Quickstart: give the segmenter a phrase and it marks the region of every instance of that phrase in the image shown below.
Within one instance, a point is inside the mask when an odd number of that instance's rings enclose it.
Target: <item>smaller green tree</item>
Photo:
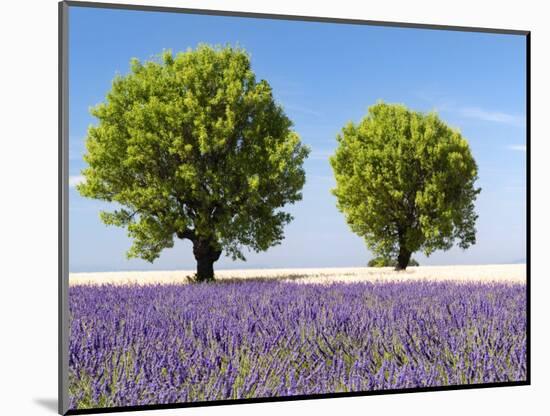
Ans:
[[[458,131],[449,127],[434,113],[426,114],[409,110],[403,105],[391,105],[380,102],[369,108],[368,115],[358,124],[348,123],[337,137],[338,146],[330,161],[336,178],[336,186],[332,191],[337,199],[337,206],[344,215],[352,231],[364,238],[368,248],[380,257],[397,259],[396,270],[405,270],[413,252],[423,251],[427,256],[439,249],[449,250],[456,240],[463,250],[475,243],[476,238],[474,201],[481,190],[474,185],[477,178],[477,166],[467,142]]]

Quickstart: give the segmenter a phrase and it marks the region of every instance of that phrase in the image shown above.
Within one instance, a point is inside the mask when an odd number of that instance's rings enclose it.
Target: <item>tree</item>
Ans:
[[[420,250],[429,255],[437,249],[449,250],[457,239],[458,245],[464,249],[475,243],[476,239],[474,202],[480,190],[474,186],[477,176],[477,165],[470,151],[468,143],[457,130],[450,128],[434,113],[426,114],[409,110],[401,105],[391,105],[380,102],[368,109],[368,114],[358,124],[348,123],[337,137],[338,146],[330,161],[336,178],[336,186],[332,191],[336,197],[339,210],[344,214],[351,230],[363,238],[370,249],[379,256],[395,258],[397,262],[396,270],[405,270],[413,253]]]
[[[245,246],[259,253],[282,241],[284,227],[293,217],[279,208],[302,199],[301,190],[305,182],[305,175],[302,165],[309,152],[292,129],[292,123],[274,99],[270,85],[264,80],[256,81],[248,54],[239,48],[200,45],[197,49],[179,53],[164,52],[159,58],[142,63],[136,59],[131,60],[131,73],[114,79],[105,101],[90,111],[100,121],[88,130],[84,160],[88,166],[82,171],[85,181],[76,188],[84,196],[117,203],[122,208],[100,214],[101,220],[108,225],[126,227],[133,244],[127,254],[128,258],[139,257],[153,263],[164,248],[173,247],[175,237],[192,241],[197,267],[197,281],[214,280],[213,264],[224,251],[234,259],[245,260],[242,250]]]
[[[367,266],[370,267],[397,267],[397,260],[394,258],[384,257],[378,256],[380,257],[373,258],[368,262]],[[419,266],[419,263],[413,258],[411,258],[408,263],[407,267],[414,267]]]

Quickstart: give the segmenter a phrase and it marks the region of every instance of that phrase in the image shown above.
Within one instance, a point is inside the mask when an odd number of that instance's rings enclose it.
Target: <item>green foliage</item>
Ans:
[[[374,258],[370,260],[369,261],[367,265],[369,267],[395,267],[397,266],[397,262],[395,258],[382,257],[380,256]],[[408,261],[408,266],[414,267],[419,266],[419,262],[412,258]]]
[[[265,80],[257,81],[253,72],[248,54],[239,48],[200,45],[197,49],[179,53],[164,52],[158,59],[142,63],[136,59],[131,60],[131,73],[114,79],[105,101],[91,110],[99,123],[89,128],[84,159],[88,165],[82,172],[86,180],[76,188],[83,196],[118,203],[121,208],[110,212],[101,212],[101,219],[105,224],[126,227],[134,243],[127,254],[153,262],[163,249],[173,246],[174,236],[207,243],[200,247],[215,251],[223,250],[234,259],[244,259],[241,249],[246,246],[255,251],[264,251],[283,240],[283,227],[292,219],[291,215],[280,210],[285,204],[300,200],[305,177],[302,165],[309,152],[292,129],[292,123],[274,99],[270,85]]]
[[[336,179],[336,186],[332,191],[337,198],[337,206],[344,215],[352,231],[364,238],[368,247],[378,255],[387,258],[401,257],[407,261],[411,253],[421,250],[428,256],[437,249],[449,250],[457,239],[461,248],[465,249],[476,242],[474,202],[480,190],[474,187],[477,176],[477,165],[470,151],[468,143],[457,130],[450,128],[434,113],[426,114],[409,110],[401,105],[391,105],[380,102],[370,108],[366,117],[357,124],[349,122],[337,137],[338,145],[337,150],[330,160]]]

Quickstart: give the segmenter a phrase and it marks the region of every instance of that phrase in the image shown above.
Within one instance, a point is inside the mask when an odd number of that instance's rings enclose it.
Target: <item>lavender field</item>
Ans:
[[[524,283],[470,283],[415,281],[411,282],[304,284],[287,282],[249,281],[186,285],[82,285],[70,287],[70,399],[72,408],[85,408],[152,404],[390,389],[524,380],[526,376],[526,291]]]

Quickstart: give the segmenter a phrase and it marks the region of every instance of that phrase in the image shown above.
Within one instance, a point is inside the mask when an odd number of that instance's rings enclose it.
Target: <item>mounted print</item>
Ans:
[[[529,384],[529,32],[305,17],[62,1],[60,5],[60,414],[71,414],[424,391]]]

